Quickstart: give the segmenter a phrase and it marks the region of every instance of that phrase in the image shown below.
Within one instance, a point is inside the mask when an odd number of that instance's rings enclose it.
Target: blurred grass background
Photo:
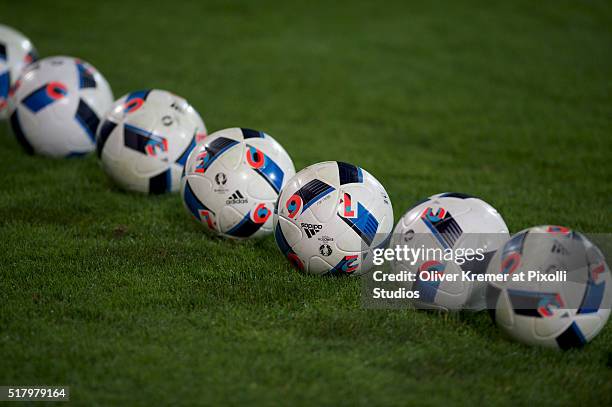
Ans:
[[[320,160],[344,160],[361,166],[377,177],[388,190],[397,218],[418,199],[443,191],[458,191],[480,196],[500,210],[512,232],[538,224],[563,224],[585,232],[611,232],[612,122],[612,3],[603,1],[511,2],[282,2],[278,1],[94,2],[0,1],[0,21],[28,34],[43,56],[72,54],[95,65],[111,83],[116,97],[139,88],[163,88],[186,97],[202,114],[210,131],[236,126],[265,130],[283,144],[299,169]],[[0,362],[0,384],[66,384],[72,386],[71,399],[80,404],[328,404],[454,404],[559,405],[612,404],[612,329],[610,325],[585,350],[562,353],[525,347],[505,339],[484,314],[440,315],[410,311],[363,310],[358,279],[319,279],[293,272],[270,238],[255,242],[237,243],[208,238],[182,208],[179,196],[145,197],[119,192],[102,173],[94,156],[81,160],[52,160],[24,155],[4,125],[0,131]]]

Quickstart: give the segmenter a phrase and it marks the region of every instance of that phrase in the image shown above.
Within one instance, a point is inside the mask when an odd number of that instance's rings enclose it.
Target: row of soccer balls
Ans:
[[[296,174],[291,158],[278,142],[263,132],[241,128],[227,129],[208,135],[202,117],[182,98],[161,90],[135,91],[114,102],[110,86],[100,73],[87,62],[67,57],[52,57],[27,65],[28,58],[23,57],[24,66],[8,92],[8,116],[15,136],[27,152],[56,157],[79,156],[96,149],[103,168],[114,181],[124,189],[153,194],[180,190],[186,209],[211,232],[235,239],[254,238],[273,233],[280,249],[293,265],[307,273],[339,275],[359,275],[371,270],[374,250],[397,245],[426,248],[486,248],[487,252],[480,273],[509,273],[567,267],[580,288],[570,290],[562,283],[541,284],[508,282],[491,284],[481,282],[451,281],[407,284],[408,288],[418,288],[425,294],[415,304],[426,308],[479,310],[488,305],[497,323],[512,336],[524,342],[565,348],[582,345],[596,336],[610,316],[610,272],[599,250],[581,234],[560,227],[540,227],[521,232],[510,238],[505,222],[495,209],[482,200],[458,193],[446,193],[430,197],[409,210],[398,223],[393,233],[393,213],[390,200],[383,186],[368,172],[356,166],[340,162],[325,162],[310,166]],[[34,55],[29,42],[13,33],[11,38],[0,28],[0,36],[6,69],[15,77],[11,63],[22,55]],[[438,273],[457,273],[457,263],[428,262],[421,264],[393,262],[394,270],[431,271]],[[527,299],[528,306],[517,304],[517,295]],[[572,308],[564,304],[579,304]]]

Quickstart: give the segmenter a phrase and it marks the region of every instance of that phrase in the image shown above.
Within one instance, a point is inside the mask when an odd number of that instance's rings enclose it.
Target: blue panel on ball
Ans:
[[[253,138],[264,138],[264,133],[260,131],[245,128],[241,128],[242,133],[244,139]]]
[[[587,341],[582,332],[576,323],[577,322],[572,322],[572,324],[561,334],[555,339],[559,347],[563,350],[567,350],[573,348],[579,348],[585,345]]]
[[[358,167],[351,164],[346,163],[342,162],[337,162],[339,174],[339,180],[341,185],[352,183],[359,183],[363,182],[363,176],[361,168]]]
[[[146,100],[150,92],[150,90],[139,90],[141,91],[136,91],[129,94],[128,95],[126,99],[126,103],[134,99],[138,98],[144,100]]]
[[[171,191],[172,186],[171,169],[169,169],[149,179],[149,194],[161,194],[166,192]]]
[[[11,127],[16,138],[20,145],[22,146],[26,153],[31,155],[34,154],[34,150],[32,146],[27,139],[25,134],[22,129],[19,118],[18,114],[18,110],[14,110],[16,111],[11,115],[10,120]]]
[[[279,193],[282,186],[283,181],[284,177],[284,173],[280,167],[268,156],[264,154],[263,164],[258,168],[253,168],[253,170],[263,177],[269,185],[273,188],[276,193]],[[247,145],[250,149],[252,147]]]
[[[188,208],[195,218],[201,221],[200,211],[206,211],[211,212],[214,216],[214,212],[210,210],[210,209],[199,200],[193,191],[188,181],[186,181],[184,190],[184,194],[183,198]]]
[[[80,125],[86,133],[90,140],[95,143],[95,136],[100,120],[96,114],[86,102],[80,99],[79,104],[77,110],[75,114],[75,118]]]
[[[102,124],[100,128],[99,136],[97,140],[96,148],[98,157],[101,157],[102,150],[112,131],[116,128],[117,124],[109,120],[105,120]]]
[[[275,233],[275,238],[278,246],[282,253],[286,255],[291,251],[291,248],[284,235],[279,221],[276,226]]]
[[[302,199],[303,205],[303,211],[304,211],[313,204],[328,194],[335,190],[333,187],[318,179],[313,179],[306,184],[294,194],[297,195]]]
[[[262,227],[264,223],[255,223],[251,218],[250,213],[247,213],[241,221],[236,225],[228,231],[226,233],[231,236],[245,238],[251,236],[255,233]]]
[[[22,103],[29,109],[33,112],[36,113],[56,101],[58,99],[53,97],[49,94],[48,89],[48,85],[43,85],[31,93],[22,100]]]
[[[598,311],[602,302],[605,290],[605,281],[603,281],[599,284],[595,284],[590,278],[585,289],[585,293],[579,309],[577,313],[579,314],[594,313]]]
[[[373,215],[360,203],[358,203],[356,218],[344,217],[339,214],[338,215],[349,227],[357,233],[368,246],[370,246],[378,229],[379,223]]]
[[[195,135],[191,140],[190,144],[188,146],[179,157],[176,161],[176,163],[182,166],[184,166],[189,155],[191,151],[192,151],[196,144]]]
[[[92,72],[82,63],[78,60],[76,64],[79,75],[79,86],[81,89],[88,88],[96,88],[97,85]]]
[[[0,99],[5,99],[5,101],[8,97],[9,92],[10,88],[10,74],[8,70],[0,74]]]

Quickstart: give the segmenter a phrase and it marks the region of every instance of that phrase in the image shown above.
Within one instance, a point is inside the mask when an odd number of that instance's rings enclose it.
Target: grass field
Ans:
[[[285,146],[299,169],[320,160],[344,160],[364,167],[386,185],[397,218],[418,199],[451,189],[480,196],[500,210],[512,232],[538,224],[563,224],[585,232],[612,232],[612,4],[604,1],[510,2],[435,2],[409,5],[402,2],[211,2],[47,2],[0,0],[1,22],[17,27],[31,38],[43,56],[62,54],[77,56],[94,64],[110,81],[116,97],[139,88],[164,88],[186,97],[202,114],[210,131],[239,125],[267,131]],[[612,323],[585,350],[562,352],[526,347],[504,338],[485,314],[442,315],[404,310],[364,310],[360,304],[360,280],[308,277],[293,271],[277,249],[273,238],[241,243],[208,238],[186,212],[178,195],[147,197],[118,191],[102,172],[94,155],[80,160],[54,160],[24,155],[4,125],[0,136],[0,384],[70,384],[72,401],[83,405],[240,404],[335,405],[372,404],[419,404],[602,405],[612,404]]]

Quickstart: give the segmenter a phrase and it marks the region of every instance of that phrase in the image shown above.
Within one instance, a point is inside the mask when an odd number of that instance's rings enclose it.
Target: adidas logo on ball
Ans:
[[[236,190],[226,201],[227,206],[228,205],[233,204],[243,204],[248,203],[248,199],[243,196],[239,190]]]
[[[305,223],[301,223],[301,226],[309,239],[311,238],[320,231],[322,230],[322,225],[313,224]]]

